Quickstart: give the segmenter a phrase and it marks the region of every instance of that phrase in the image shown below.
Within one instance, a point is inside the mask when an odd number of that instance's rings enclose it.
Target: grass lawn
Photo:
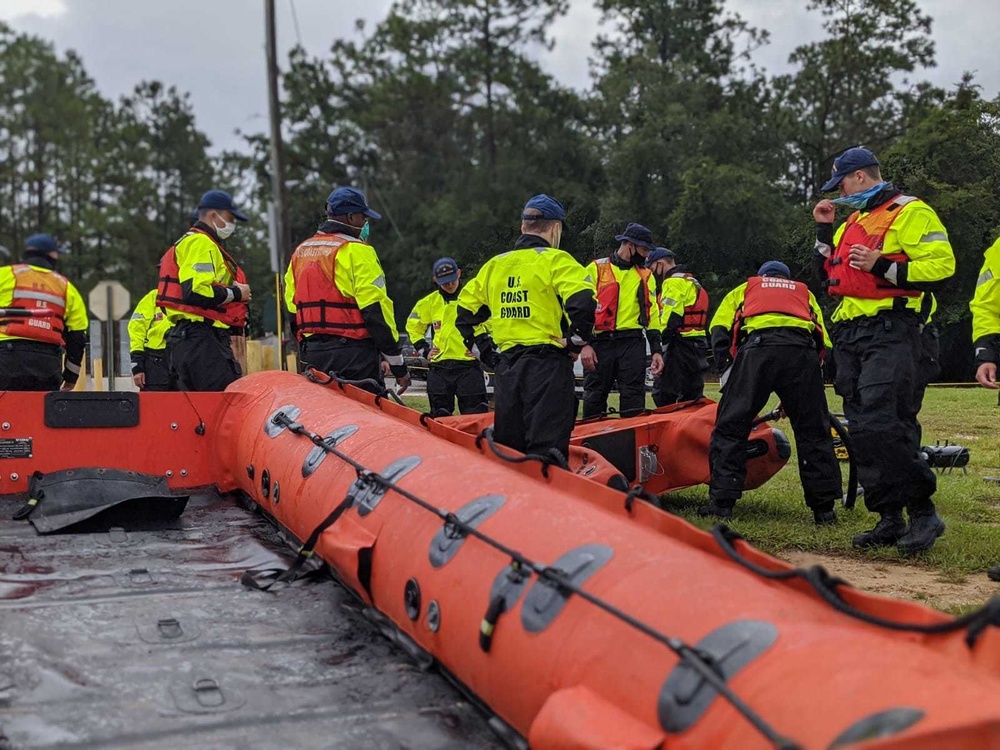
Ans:
[[[853,512],[840,508],[838,525],[816,528],[802,498],[794,452],[789,464],[763,487],[745,494],[728,524],[761,549],[800,564],[820,563],[858,586],[891,595],[918,599],[955,612],[976,604],[1000,589],[985,578],[984,569],[1000,563],[1000,484],[986,482],[983,477],[1000,477],[1000,414],[996,393],[976,388],[933,388],[928,389],[921,417],[925,444],[948,440],[968,447],[972,453],[967,475],[959,469],[938,475],[937,506],[948,527],[933,549],[909,559],[903,558],[893,549],[860,552],[851,548],[851,536],[872,526],[878,517],[867,512],[860,498]],[[696,517],[695,508],[707,500],[707,487],[702,486],[664,496],[667,508],[702,528],[712,527],[713,521]],[[422,395],[403,396],[412,407],[426,411],[427,401]],[[828,388],[828,398],[832,412],[841,412],[840,399]],[[787,419],[775,423],[795,444]],[[717,399],[717,389],[710,385],[705,394]],[[842,464],[846,488],[847,465]]]

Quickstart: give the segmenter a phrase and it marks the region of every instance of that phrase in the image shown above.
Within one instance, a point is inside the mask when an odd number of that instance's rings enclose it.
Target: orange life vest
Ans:
[[[595,324],[595,330],[602,332],[615,331],[617,327],[617,321],[620,297],[620,285],[615,276],[611,261],[607,259],[601,259],[596,262],[597,273]],[[638,293],[639,319],[640,326],[644,328],[648,326],[650,319],[649,280],[651,273],[650,269],[637,268],[641,281]]]
[[[874,274],[850,267],[849,256],[851,246],[856,244],[881,251],[886,235],[904,205],[918,199],[901,195],[883,204],[864,216],[857,210],[847,220],[844,231],[835,250],[824,264],[828,278],[827,285],[828,293],[833,296],[846,296],[868,299],[882,299],[905,296],[910,297],[919,296],[919,291],[901,289]],[[906,263],[909,256],[901,252],[881,256],[892,262]]]
[[[708,323],[709,301],[708,293],[692,275],[685,273],[676,275],[686,279],[695,285],[698,291],[695,302],[691,305],[684,308],[682,324],[678,330],[680,334],[697,331],[704,331]]]
[[[248,303],[240,301],[207,308],[184,304],[175,250],[180,240],[166,251],[161,260],[156,302],[156,306],[200,316],[208,320],[217,321],[234,328],[244,328],[247,322],[248,312]],[[245,273],[219,242],[209,233],[194,227],[180,239],[182,240],[193,233],[199,233],[211,239],[219,250],[228,269],[235,283],[247,284]],[[212,284],[217,287],[222,285]]]
[[[297,334],[319,334],[334,335],[352,339],[371,338],[356,300],[342,294],[335,284],[335,259],[341,248],[351,242],[358,242],[355,238],[344,235],[319,232],[299,245],[291,259],[291,266],[295,284],[294,303],[296,307],[295,321]]]
[[[27,264],[14,264],[11,269],[14,275],[15,283],[9,308],[32,310],[47,310],[50,314],[44,316],[10,320],[0,324],[0,332],[8,336],[22,338],[65,347],[64,332],[64,320],[69,282],[65,277],[55,272],[46,272]]]
[[[804,283],[778,277],[762,277],[756,276],[748,279],[743,302],[738,309],[734,321],[730,351],[735,356],[740,340],[743,324],[746,319],[763,314],[780,314],[811,322],[814,324],[813,333],[821,353],[825,348],[821,328],[811,308],[808,287]]]

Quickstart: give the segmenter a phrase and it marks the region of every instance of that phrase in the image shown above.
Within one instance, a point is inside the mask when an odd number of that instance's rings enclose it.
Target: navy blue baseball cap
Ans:
[[[453,258],[445,257],[437,260],[433,265],[433,274],[435,281],[439,284],[449,284],[459,279],[459,268],[457,263]]]
[[[616,235],[615,239],[620,242],[627,241],[645,248],[652,251],[656,247],[654,242],[652,233],[649,229],[642,225],[637,223],[629,223],[622,234]]]
[[[656,247],[648,253],[645,259],[645,266],[650,267],[656,261],[668,259],[675,259],[675,253],[664,247]]]
[[[880,162],[869,149],[862,147],[854,147],[848,149],[838,156],[834,161],[831,179],[821,188],[822,192],[829,192],[837,188],[844,177],[854,172],[869,166],[878,166]]]
[[[521,215],[521,220],[531,220],[535,219],[556,220],[566,223],[566,212],[564,206],[557,200],[545,194],[540,194],[530,198],[525,205]],[[537,210],[541,214],[528,213],[530,210]]]
[[[762,264],[758,270],[757,275],[762,277],[767,276],[779,276],[790,280],[790,271],[787,265],[779,261],[771,260]]]
[[[371,219],[380,220],[382,216],[368,206],[365,195],[362,191],[349,187],[342,187],[334,190],[327,199],[326,212],[328,216],[345,216],[351,214],[360,213]]]
[[[57,252],[64,255],[70,251],[68,249],[60,246],[51,235],[40,233],[28,237],[25,244],[25,253],[48,254],[52,252]]]
[[[225,210],[230,211],[236,220],[243,222],[248,222],[248,217],[235,206],[232,196],[224,190],[214,189],[205,193],[201,198],[197,208],[200,210],[204,209]]]

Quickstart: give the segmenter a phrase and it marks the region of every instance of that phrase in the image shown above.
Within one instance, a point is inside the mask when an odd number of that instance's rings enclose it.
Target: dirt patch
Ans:
[[[795,566],[806,567],[819,564],[835,575],[845,580],[856,588],[873,593],[899,599],[913,599],[938,609],[952,609],[956,607],[981,604],[994,595],[1000,594],[1000,585],[991,581],[983,574],[969,575],[963,582],[957,583],[942,577],[940,572],[920,567],[881,561],[869,561],[798,551],[792,551],[779,555]]]

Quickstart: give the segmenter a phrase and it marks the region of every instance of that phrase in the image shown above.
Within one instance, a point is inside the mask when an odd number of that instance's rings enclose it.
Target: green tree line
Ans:
[[[567,204],[569,226],[563,245],[583,262],[613,249],[613,235],[628,221],[642,221],[696,273],[716,299],[767,259],[780,258],[808,282],[814,231],[810,210],[838,152],[863,143],[880,155],[884,174],[900,189],[930,201],[947,225],[959,264],[956,276],[939,295],[945,380],[969,378],[972,371],[968,307],[983,251],[1000,231],[1000,98],[986,100],[969,73],[947,90],[928,84],[921,74],[936,63],[931,20],[914,0],[812,0],[807,7],[823,20],[824,37],[793,50],[787,72],[775,76],[753,65],[753,54],[769,37],[714,0],[597,0],[603,31],[592,43],[591,84],[582,92],[564,87],[539,65],[552,47],[552,24],[568,11],[567,0],[398,0],[376,25],[357,24],[354,34],[317,57],[295,48],[283,66],[282,97],[293,242],[312,234],[332,186],[350,184],[362,188],[385,218],[372,231],[400,320],[431,286],[430,264],[443,254],[457,258],[468,274],[513,241],[520,209],[528,196],[545,191]],[[0,29],[0,131],[7,158],[0,167],[0,243],[15,248],[26,234],[46,228],[69,242],[74,251],[66,267],[85,291],[99,277],[120,278],[137,294],[152,284],[155,260],[184,228],[186,214],[209,183],[230,189],[252,206],[256,222],[235,237],[255,288],[273,289],[267,261],[265,211],[270,186],[267,136],[248,134],[246,151],[210,158],[186,95],[156,82],[139,83],[132,95],[114,103],[100,97],[74,54],[59,58],[46,42]]]

